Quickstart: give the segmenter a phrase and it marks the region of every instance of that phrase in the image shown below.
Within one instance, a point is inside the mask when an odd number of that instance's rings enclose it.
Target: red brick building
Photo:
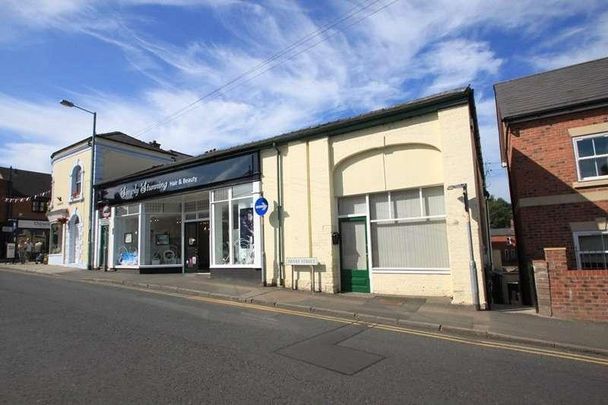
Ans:
[[[537,304],[539,312],[557,317],[608,320],[608,58],[605,58],[497,84],[495,90],[502,158],[508,169],[520,261],[520,282],[523,301],[527,304]]]
[[[22,239],[31,241],[38,253],[46,253],[48,248],[49,224],[47,218],[47,204],[50,198],[51,182],[51,175],[47,173],[42,173],[12,168],[0,167],[0,261],[14,261],[12,257],[7,257],[7,244],[18,244]]]

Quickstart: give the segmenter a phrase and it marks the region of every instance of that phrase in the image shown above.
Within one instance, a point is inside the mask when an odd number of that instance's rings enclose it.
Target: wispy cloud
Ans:
[[[539,47],[534,54],[519,54],[544,69],[599,54],[608,47],[608,13],[601,14],[602,1],[505,1],[401,0],[378,13],[353,25],[354,19],[333,28],[286,54],[287,62],[258,76],[273,63],[253,72],[242,81],[197,104],[196,108],[163,126],[154,128],[142,135],[145,140],[156,139],[165,146],[193,153],[275,134],[346,114],[352,114],[442,90],[471,83],[478,88],[478,107],[486,160],[499,161],[491,82],[501,80],[508,55],[502,54],[495,40],[500,35],[538,39]],[[233,0],[111,0],[103,3],[86,0],[7,0],[0,6],[0,46],[14,46],[16,37],[35,36],[38,32],[57,31],[76,37],[84,35],[112,46],[130,69],[151,80],[146,89],[136,92],[126,90],[119,94],[101,87],[86,93],[72,94],[76,99],[99,112],[99,130],[120,130],[133,133],[178,110],[229,80],[259,64],[274,53],[356,7],[355,2],[365,6],[369,1],[347,2],[335,0],[321,4],[285,0],[256,3]],[[89,118],[59,108],[54,98],[20,99],[17,95],[0,94],[0,130],[13,137],[0,154],[0,162],[16,162],[16,151],[34,144],[56,149],[88,134]],[[152,27],[160,22],[158,16],[145,13],[151,6],[186,12],[205,10],[204,17],[223,28],[229,37],[223,38],[193,37],[186,41],[175,42],[156,34]],[[562,23],[573,16],[598,15],[592,29],[582,30],[583,26]],[[560,36],[568,43],[581,42],[566,53],[545,41]],[[384,0],[358,14],[358,18],[389,3]],[[34,164],[22,160],[21,165]]]
[[[537,54],[532,56],[531,60],[537,69],[544,70],[548,70],[608,56],[608,12],[605,12],[584,23],[568,29],[563,32],[555,38],[551,38],[543,42]]]

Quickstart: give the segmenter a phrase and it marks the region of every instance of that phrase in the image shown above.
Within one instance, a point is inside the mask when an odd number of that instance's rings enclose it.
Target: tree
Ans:
[[[490,228],[507,228],[511,227],[512,213],[511,204],[501,198],[496,199],[493,195],[487,200],[489,212],[490,220]]]

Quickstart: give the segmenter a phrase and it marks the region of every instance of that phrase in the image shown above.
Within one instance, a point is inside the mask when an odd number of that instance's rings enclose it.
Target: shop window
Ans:
[[[207,192],[205,195],[200,197],[201,198],[197,200],[189,201],[184,202],[184,219],[187,221],[193,220],[208,219],[209,217],[209,202],[208,198],[203,198],[208,196]]]
[[[378,219],[390,219],[390,207],[388,197],[388,193],[379,193],[370,195],[369,199],[370,205],[370,212],[371,218]]]
[[[63,224],[56,222],[51,224],[50,230],[49,245],[49,254],[59,254],[62,252],[63,232]]]
[[[182,239],[182,226],[181,203],[175,201],[168,200],[164,201],[147,203],[144,206],[144,211],[142,229],[143,234],[142,261],[142,265],[161,265],[165,266],[176,265],[181,265]]]
[[[340,198],[338,202],[338,212],[340,216],[359,215],[366,215],[366,196],[354,196],[352,197],[348,197]]]
[[[212,191],[212,221],[213,229],[214,257],[213,261],[215,265],[251,266],[256,264],[259,253],[256,239],[256,224],[258,220],[254,213],[253,204],[255,199],[253,184],[249,183]]]
[[[419,188],[370,194],[368,198],[369,202],[369,221],[371,233],[370,237],[372,258],[372,267],[379,270],[397,271],[402,270],[444,270],[449,268],[449,262],[445,210],[444,191],[442,186]],[[340,198],[338,202],[340,215],[351,215],[356,212],[364,215],[367,211],[365,204],[365,195],[357,200],[353,197]],[[352,209],[358,203],[358,208]]]
[[[590,137],[576,138],[574,140],[578,169],[579,180],[587,180],[601,178],[608,176],[608,134],[602,134]]]
[[[598,269],[608,269],[608,232],[586,232],[582,233],[575,233],[574,237],[576,252],[577,264],[579,269],[587,270]]]
[[[235,185],[232,189],[232,198],[251,197],[251,196],[253,192],[253,184],[251,183],[244,183],[246,184]]]
[[[445,268],[449,267],[446,223],[442,221],[424,222],[377,222],[371,224],[372,244],[372,264],[374,268],[404,268],[408,269]]]
[[[218,203],[214,203],[214,220],[213,224],[214,230],[215,252],[215,264],[218,265],[230,264],[230,246],[229,223],[229,202],[220,202]]]
[[[116,213],[114,223],[114,245],[115,265],[120,266],[135,266],[139,264],[139,206],[135,203],[134,205],[117,207],[115,211]]]
[[[248,265],[253,264],[255,260],[254,225],[253,202],[251,198],[247,198],[237,200],[232,202],[232,207],[233,211],[232,218],[233,225],[232,230],[233,250],[233,264],[243,264]]]
[[[74,199],[80,198],[82,193],[82,169],[80,165],[76,165],[72,170],[71,179],[71,198]]]
[[[405,218],[420,217],[422,214],[421,198],[419,189],[415,189],[411,190],[408,190],[392,192],[389,194],[391,201],[393,217],[391,218]]]
[[[372,254],[372,267],[383,269],[443,269],[449,267],[444,195],[442,186],[435,187],[410,189],[377,194],[370,196],[370,211]]]

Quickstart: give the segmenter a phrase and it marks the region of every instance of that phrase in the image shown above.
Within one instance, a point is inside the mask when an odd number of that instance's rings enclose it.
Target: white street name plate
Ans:
[[[290,257],[286,258],[286,265],[290,265],[311,266],[318,265],[318,259],[314,257]]]

